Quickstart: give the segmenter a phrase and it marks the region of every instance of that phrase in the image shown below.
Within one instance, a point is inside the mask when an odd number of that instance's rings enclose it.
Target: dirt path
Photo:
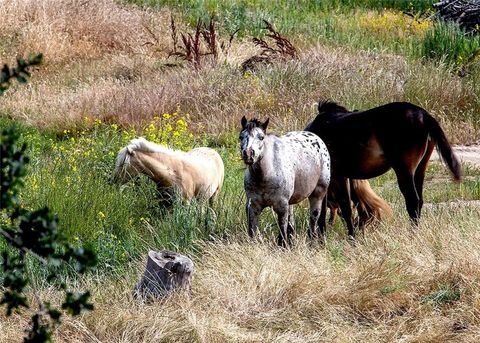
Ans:
[[[473,145],[471,146],[454,146],[454,151],[458,158],[462,161],[470,164],[476,167],[480,168],[480,145]],[[436,149],[432,155],[431,160],[438,160],[438,155]]]

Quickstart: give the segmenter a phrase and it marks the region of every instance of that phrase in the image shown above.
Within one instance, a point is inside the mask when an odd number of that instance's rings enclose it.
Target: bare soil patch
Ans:
[[[454,151],[457,156],[462,162],[467,163],[480,168],[480,145],[463,146],[454,146]],[[439,160],[439,157],[436,151],[432,155],[431,160]]]

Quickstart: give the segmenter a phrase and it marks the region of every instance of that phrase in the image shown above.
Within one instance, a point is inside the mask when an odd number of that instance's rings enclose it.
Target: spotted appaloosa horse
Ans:
[[[426,110],[413,104],[404,102],[395,102],[364,111],[349,111],[344,107],[330,101],[321,101],[318,106],[319,115],[304,129],[316,134],[325,141],[332,159],[332,184],[335,188],[343,216],[347,224],[349,236],[354,237],[354,231],[348,179],[369,179],[383,174],[392,168],[396,175],[399,187],[405,199],[407,211],[414,224],[418,223],[423,203],[423,183],[428,162],[435,146],[450,170],[455,180],[461,180],[461,166],[438,122]]]
[[[258,226],[259,217],[264,207],[272,207],[278,216],[279,231],[278,244],[284,247],[289,245],[294,229],[293,206],[308,197],[310,205],[309,237],[315,237],[317,225],[321,239],[325,240],[326,201],[325,197],[330,180],[330,158],[327,148],[321,139],[316,135],[306,131],[290,132],[281,137],[271,134],[266,134],[269,119],[262,123],[255,119],[248,121],[244,116],[241,121],[240,144],[242,158],[247,167],[245,172],[244,183],[247,199],[246,209],[248,218],[248,236],[253,237]]]

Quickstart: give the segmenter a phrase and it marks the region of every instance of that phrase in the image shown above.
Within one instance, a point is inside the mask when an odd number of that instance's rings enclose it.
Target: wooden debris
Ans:
[[[437,9],[437,13],[439,17],[447,21],[452,21],[457,23],[468,33],[480,33],[480,0],[443,0],[432,5]]]

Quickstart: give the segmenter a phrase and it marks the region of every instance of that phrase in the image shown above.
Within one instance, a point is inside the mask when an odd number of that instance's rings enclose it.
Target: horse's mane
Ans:
[[[159,144],[149,141],[142,137],[138,138],[132,139],[126,148],[135,151],[152,152],[156,152],[169,154],[176,155],[181,155],[185,153],[183,151],[175,150]]]
[[[261,127],[262,123],[261,121],[256,118],[252,118],[254,119],[249,120],[246,125],[244,129],[245,130],[249,131],[257,127]]]
[[[318,113],[348,113],[349,111],[344,107],[331,100],[326,100],[322,101],[319,101],[318,108]]]
[[[118,155],[116,161],[116,165],[115,170],[118,171],[124,166],[130,164],[131,153],[128,153],[134,151],[153,152],[164,153],[169,155],[178,156],[185,154],[183,151],[175,150],[169,148],[149,141],[142,137],[131,140],[128,145],[121,150]]]

